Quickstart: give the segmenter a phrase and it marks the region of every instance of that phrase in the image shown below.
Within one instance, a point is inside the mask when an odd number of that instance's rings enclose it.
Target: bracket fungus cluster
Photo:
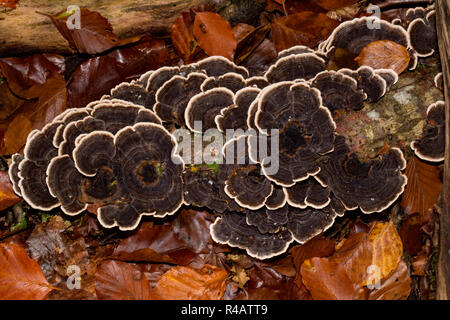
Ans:
[[[443,161],[445,157],[445,101],[439,101],[430,105],[427,109],[427,122],[422,135],[419,139],[412,142],[411,147],[419,158],[433,162]]]
[[[364,17],[341,23],[316,50],[303,46],[297,46],[280,52],[277,60],[264,74],[251,77],[246,69],[222,57],[210,57],[189,65],[162,68],[145,73],[139,79],[118,85],[107,95],[83,108],[67,110],[42,129],[30,132],[23,155],[13,155],[9,173],[15,192],[21,195],[34,209],[50,210],[59,206],[64,213],[74,215],[81,213],[90,204],[96,205],[98,219],[104,227],[117,227],[122,230],[135,229],[143,215],[162,217],[173,214],[183,205],[207,208],[218,216],[210,231],[215,241],[244,249],[253,257],[264,259],[283,254],[292,242],[303,243],[326,230],[348,210],[360,209],[364,213],[381,212],[390,206],[404,190],[407,178],[402,172],[406,162],[400,149],[392,148],[376,159],[362,161],[347,147],[344,136],[337,136],[333,113],[338,110],[360,110],[366,101],[377,102],[398,81],[398,74],[390,69],[375,69],[365,66],[354,69],[327,70],[328,60],[337,49],[344,49],[357,56],[366,45],[376,40],[391,40],[409,49],[413,69],[418,56],[427,55],[435,44],[430,36],[425,48],[415,41],[414,35],[434,28],[433,12],[410,12],[411,20],[406,29],[400,24]],[[428,109],[428,124],[422,137],[411,145],[418,156],[431,161],[442,159],[444,138],[443,102],[437,102]],[[202,150],[185,157],[176,129],[182,129],[190,133],[187,145],[193,147],[200,136]],[[212,143],[204,150],[205,136],[212,129],[215,142],[223,138],[223,145]],[[198,156],[205,156],[206,151],[215,161],[188,162]],[[369,28],[372,23],[379,23],[380,28]]]

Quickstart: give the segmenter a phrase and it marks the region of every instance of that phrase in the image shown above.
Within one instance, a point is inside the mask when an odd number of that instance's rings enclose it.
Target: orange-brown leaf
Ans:
[[[160,298],[166,300],[180,300],[185,299],[194,300],[216,300],[221,299],[225,291],[226,285],[227,272],[223,269],[209,265],[205,265],[200,269],[194,269],[190,267],[182,267],[180,266],[172,268],[164,274],[155,286],[155,294]]]
[[[392,69],[399,74],[403,72],[409,66],[410,57],[407,48],[395,42],[387,40],[379,40],[371,43],[366,46],[355,59],[359,66],[369,66],[375,69],[380,69],[384,68],[388,69]]]
[[[68,41],[70,46],[79,52],[82,53],[94,54],[103,52],[117,45],[118,43],[118,38],[113,32],[112,26],[107,19],[103,17],[100,13],[83,8],[80,8],[80,28],[69,29],[67,26],[67,21],[69,17],[64,10],[53,15],[47,15],[64,38]]]
[[[202,57],[202,51],[197,42],[195,38],[193,33],[194,15],[189,11],[179,14],[181,15],[177,18],[172,26],[171,39],[173,44],[176,51],[181,57],[186,64],[190,63]]]
[[[421,216],[427,215],[428,210],[432,209],[434,205],[437,201],[442,189],[442,183],[440,179],[440,171],[437,166],[428,164],[414,156],[408,162],[405,173],[408,179],[408,183],[402,196],[401,206],[406,213],[410,215],[418,212]]]
[[[398,266],[396,270],[386,279],[381,281],[379,287],[374,289],[370,291],[368,298],[370,300],[406,300],[411,292],[411,279],[408,273],[408,268],[405,262],[401,261]]]
[[[318,45],[322,41],[326,39],[338,24],[335,20],[330,19],[326,14],[306,11],[279,18],[275,20],[272,25],[272,39],[276,47],[278,52],[296,45],[304,45],[312,48]]]
[[[0,246],[0,299],[5,300],[41,300],[45,298],[52,289],[44,275],[38,263],[29,257],[23,248],[14,244],[6,244],[2,243]]]
[[[153,298],[151,287],[144,273],[131,264],[119,261],[111,260],[102,263],[97,270],[95,277],[95,288],[98,298],[104,300],[152,300]]]
[[[0,211],[5,209],[19,202],[20,198],[16,196],[12,187],[12,185],[7,172],[4,171],[0,171]]]
[[[233,60],[237,42],[234,36],[231,28],[228,22],[222,18],[219,14],[211,12],[200,12],[196,14],[193,31],[194,35],[202,49],[210,56],[216,55],[225,57],[231,60]]]
[[[18,0],[3,0],[1,1],[0,2],[0,6],[1,6],[12,9],[16,9],[16,4],[20,1]]]
[[[315,258],[305,260],[301,267],[301,274],[303,282],[310,292],[314,300],[349,300],[354,298],[353,284],[344,267],[337,263],[326,258],[322,258],[314,257]]]

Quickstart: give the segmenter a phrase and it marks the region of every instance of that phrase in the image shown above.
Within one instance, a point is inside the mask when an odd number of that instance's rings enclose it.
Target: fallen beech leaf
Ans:
[[[308,11],[319,13],[325,13],[328,11],[317,5],[317,0],[304,0],[300,1],[296,0],[286,0],[284,6],[288,14],[292,14],[301,12]]]
[[[68,92],[68,108],[75,107],[83,107],[88,103],[99,98],[104,94],[108,93],[111,88],[124,81],[128,81],[149,70],[152,70],[168,64],[168,55],[164,40],[143,38],[140,42],[133,46],[114,50],[106,55],[95,57],[81,63],[72,75],[69,81]]]
[[[26,100],[20,98],[12,93],[12,92],[8,86],[7,81],[1,79],[1,74],[0,77],[0,121],[8,118],[9,117],[24,104]]]
[[[126,263],[119,261],[110,260],[102,263],[99,267],[95,275],[95,288],[98,298],[102,300],[153,300],[153,294],[149,282],[143,272],[131,264]]]
[[[421,251],[425,234],[423,229],[427,225],[434,225],[434,214],[432,210],[430,210],[425,214],[413,213],[404,218],[401,225],[400,231],[400,235],[405,249],[412,257]]]
[[[1,2],[0,0],[0,5],[6,8],[15,9],[16,9],[16,4],[20,1],[18,0],[2,0]]]
[[[409,66],[410,57],[407,48],[395,42],[387,40],[379,40],[371,43],[364,47],[360,53],[355,59],[359,66],[369,66],[375,69],[392,69],[399,74],[403,72]]]
[[[154,291],[158,298],[166,300],[216,300],[221,299],[225,291],[226,284],[226,280],[228,273],[223,269],[209,265],[205,265],[200,269],[194,269],[190,267],[174,267],[165,273],[157,283]]]
[[[255,51],[256,48],[264,41],[267,34],[270,30],[270,24],[265,24],[267,25],[262,25],[248,33],[242,38],[238,41],[236,49],[235,58],[235,64],[239,64]]]
[[[306,259],[310,259],[314,257],[324,257],[329,256],[334,253],[335,249],[335,241],[329,240],[322,236],[317,236],[312,239],[308,241],[304,244],[295,246],[291,249],[292,251],[293,262],[295,266],[297,271],[295,280],[298,286],[302,282],[301,277],[301,266]]]
[[[154,262],[161,263],[166,263],[186,265],[190,262],[195,254],[188,248],[186,242],[178,238],[174,231],[172,226],[168,224],[154,226],[153,223],[143,223],[135,234],[123,240],[114,251],[114,256],[118,259],[126,261]]]
[[[381,283],[378,289],[376,288],[369,293],[368,300],[406,300],[411,292],[411,279],[408,273],[408,268],[405,262],[401,261],[398,266],[396,270],[386,279],[381,281]]]
[[[25,99],[30,99],[37,98],[42,90],[40,86],[45,84],[50,79],[55,78],[53,79],[63,80],[63,74],[65,70],[65,66],[64,57],[54,54],[34,54],[33,56],[5,58],[0,59],[0,69],[3,75],[7,79],[8,86],[15,95]]]
[[[251,76],[259,76],[263,75],[266,70],[274,63],[277,57],[277,52],[275,46],[272,41],[268,39],[264,39],[262,43],[243,61],[242,61],[241,65],[247,68]]]
[[[253,267],[249,273],[248,270],[249,280],[245,288],[247,295],[244,299],[257,300],[309,300],[312,298],[302,283],[298,285],[296,284],[293,275],[292,277],[284,275],[277,270],[276,266],[280,266],[284,259],[268,263],[264,262],[255,262]]]
[[[238,43],[251,32],[256,28],[246,23],[239,23],[232,28],[233,34],[235,38]]]
[[[3,171],[0,171],[0,211],[1,211],[19,202],[21,199],[15,194],[7,172]]]
[[[1,243],[0,246],[0,300],[41,300],[45,298],[52,289],[49,284],[37,262],[31,259],[23,248],[17,245]]]
[[[233,60],[237,43],[230,26],[228,22],[222,18],[219,14],[211,12],[197,12],[194,22],[193,33],[201,48],[210,56],[218,55],[219,56],[223,56],[231,60]]]
[[[280,18],[275,20],[272,25],[272,39],[278,52],[296,45],[304,45],[312,48],[316,46],[330,35],[333,30],[339,23],[336,21],[331,19],[325,14],[308,11],[304,11]]]
[[[4,122],[9,123],[3,137],[5,149],[3,154],[12,154],[18,152],[24,145],[29,132],[34,129],[41,129],[55,117],[65,110],[67,100],[66,83],[64,80],[51,78],[45,82],[43,86],[35,87],[31,91],[38,91],[39,99],[27,102],[8,119]]]
[[[418,276],[425,276],[425,268],[427,257],[426,259],[426,254],[427,253],[423,252],[422,253],[414,257],[413,256],[412,269],[412,274]]]
[[[190,9],[190,11],[182,12],[178,18],[174,22],[172,26],[171,39],[176,52],[180,55],[186,65],[202,58],[206,55],[199,46],[194,36],[193,31],[193,27],[195,15]]]
[[[429,210],[433,208],[434,205],[437,201],[442,189],[442,183],[440,179],[440,171],[438,166],[428,164],[414,156],[409,160],[405,171],[408,181],[404,192],[402,196],[401,206],[406,213],[410,215],[414,213],[418,213],[423,216],[425,216]]]
[[[81,8],[79,13],[80,21],[80,28],[69,29],[67,26],[67,19],[73,19],[72,15],[77,13],[75,10],[72,14],[65,11],[61,11],[53,15],[43,14],[48,17],[49,17],[62,36],[68,41],[70,46],[79,52],[82,53],[94,54],[103,52],[113,47],[118,44],[118,38],[113,32],[111,24],[100,13],[83,8]]]
[[[314,258],[305,260],[301,267],[301,274],[303,282],[311,294],[314,300],[350,300],[354,298],[354,291],[352,282],[343,266],[333,261],[326,258],[322,258],[314,257]]]

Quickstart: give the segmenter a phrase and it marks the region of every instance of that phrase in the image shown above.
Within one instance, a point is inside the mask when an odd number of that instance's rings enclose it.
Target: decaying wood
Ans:
[[[71,53],[72,51],[67,42],[58,32],[48,17],[36,13],[36,11],[52,14],[65,10],[70,5],[77,5],[81,8],[86,8],[92,11],[97,11],[107,18],[112,25],[115,33],[119,38],[124,38],[139,35],[149,31],[159,33],[167,31],[180,12],[202,3],[209,2],[204,0],[111,0],[107,1],[89,0],[79,0],[75,1],[69,0],[50,1],[46,0],[21,0],[17,5],[17,9],[13,10],[0,7],[0,56],[13,56],[35,52]]]
[[[441,209],[440,222],[440,252],[437,270],[437,299],[446,300],[450,299],[450,87],[450,68],[449,64],[450,56],[450,4],[448,0],[436,0],[437,22],[436,21],[440,55],[444,79],[444,92],[446,104],[446,146],[444,170],[444,180]]]

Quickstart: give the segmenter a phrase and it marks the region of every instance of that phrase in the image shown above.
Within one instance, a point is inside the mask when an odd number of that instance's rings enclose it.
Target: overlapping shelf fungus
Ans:
[[[385,210],[399,197],[408,181],[403,173],[405,162],[401,149],[392,148],[377,158],[363,161],[350,151],[343,136],[337,135],[333,115],[343,110],[361,110],[365,101],[376,102],[398,81],[398,74],[390,69],[375,69],[365,66],[354,69],[342,68],[336,71],[327,71],[327,62],[336,51],[343,48],[357,55],[369,43],[379,40],[390,40],[406,47],[410,54],[410,68],[415,69],[418,57],[433,54],[436,44],[430,30],[434,28],[434,9],[409,11],[410,21],[380,22],[380,29],[367,28],[373,18],[358,18],[341,24],[316,50],[303,46],[297,46],[280,52],[277,61],[263,74],[256,75],[222,57],[210,57],[192,64],[149,71],[136,80],[118,85],[108,94],[82,108],[66,110],[43,128],[30,132],[23,155],[13,155],[9,173],[15,192],[20,195],[35,209],[50,210],[59,207],[67,215],[78,215],[91,204],[96,205],[98,221],[106,228],[117,227],[122,231],[137,228],[143,214],[158,218],[175,214],[182,205],[205,208],[218,216],[210,231],[215,241],[244,249],[253,257],[264,259],[284,253],[292,242],[303,243],[328,229],[338,217],[358,208],[366,214]],[[428,123],[423,135],[411,144],[417,155],[429,161],[440,161],[443,157],[444,136],[443,103],[437,102],[428,108]]]

